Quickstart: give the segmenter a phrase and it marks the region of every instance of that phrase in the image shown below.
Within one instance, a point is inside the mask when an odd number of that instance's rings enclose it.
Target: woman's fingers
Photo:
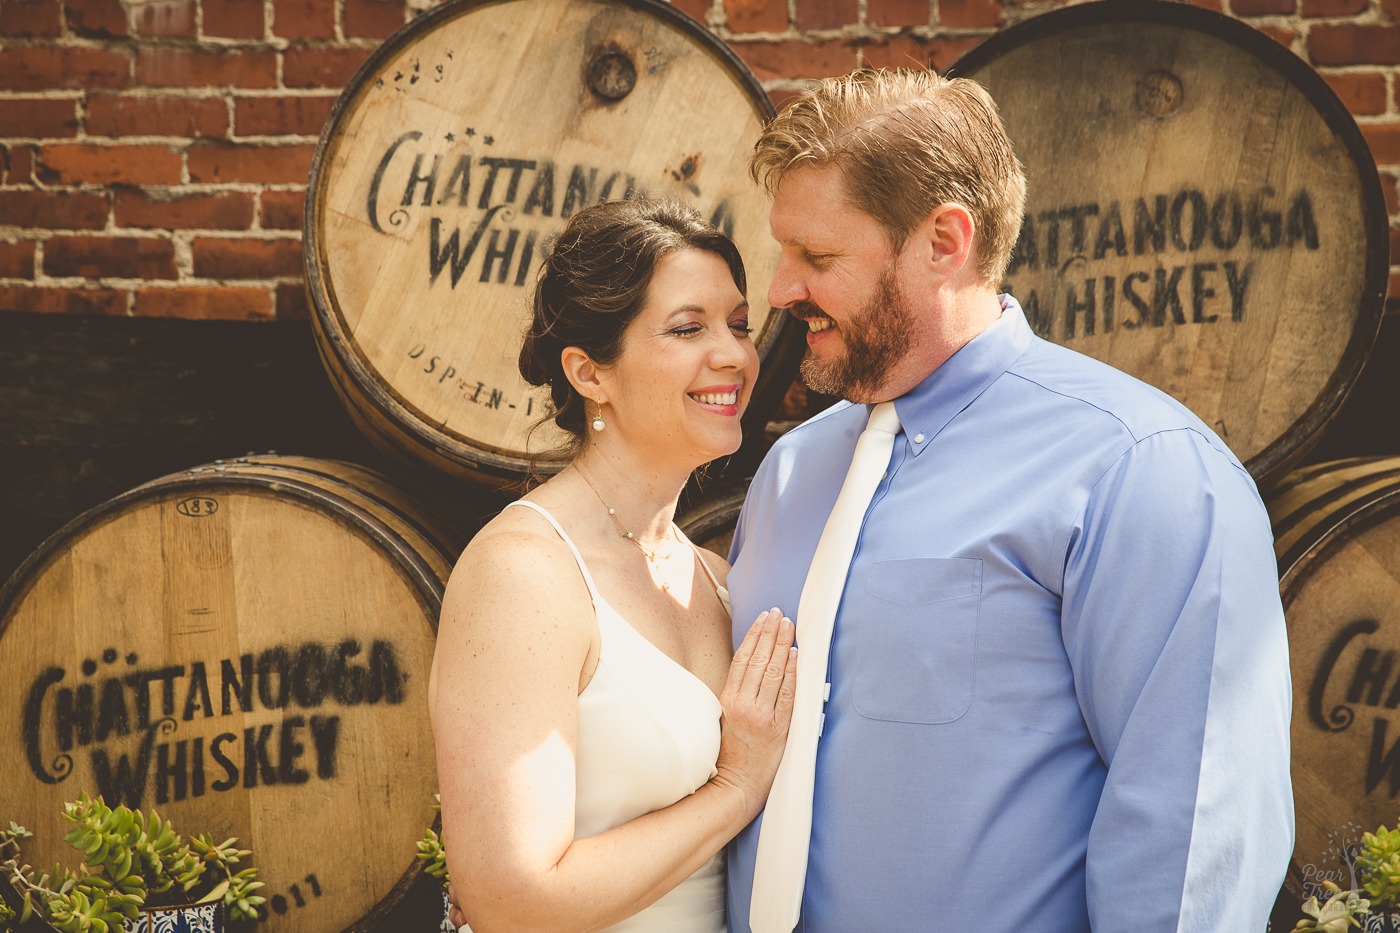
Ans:
[[[740,697],[756,697],[760,695],[770,662],[773,655],[782,616],[781,610],[774,608],[760,616],[760,631],[753,650],[747,661],[739,689]]]
[[[792,651],[795,638],[795,627],[793,622],[785,616],[781,616],[775,629],[773,644],[765,665],[757,694],[761,709],[771,709],[776,706],[781,689],[786,679],[787,669],[790,662],[794,665],[795,676],[795,659]]]

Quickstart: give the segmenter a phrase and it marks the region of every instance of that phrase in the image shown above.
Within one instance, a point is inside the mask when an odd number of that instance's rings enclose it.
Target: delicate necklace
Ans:
[[[639,549],[649,563],[654,566],[657,559],[668,560],[671,554],[660,554],[655,550],[647,547],[630,531],[626,530],[617,517],[615,509],[607,503],[586,475],[575,465],[575,470],[589,487],[608,513],[621,537],[629,541]],[[663,582],[663,589],[668,589],[670,584]]]

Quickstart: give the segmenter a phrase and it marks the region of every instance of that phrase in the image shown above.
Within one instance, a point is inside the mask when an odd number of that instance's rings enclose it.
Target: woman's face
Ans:
[[[621,354],[615,363],[601,372],[608,392],[608,429],[635,444],[657,447],[660,455],[694,460],[692,467],[736,451],[741,441],[740,417],[748,403],[758,370],[758,357],[749,332],[749,308],[745,296],[739,291],[723,258],[700,249],[686,249],[663,256],[656,268],[642,309],[624,333]]]

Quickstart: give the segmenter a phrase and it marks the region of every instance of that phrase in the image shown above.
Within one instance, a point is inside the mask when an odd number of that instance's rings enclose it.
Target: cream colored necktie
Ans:
[[[856,445],[852,462],[816,549],[801,595],[796,620],[798,628],[798,676],[793,716],[784,754],[765,808],[757,850],[749,920],[753,933],[791,933],[799,918],[806,875],[811,830],[816,750],[824,716],[829,649],[835,618],[863,521],[872,497],[887,467],[900,424],[892,401],[876,404]]]

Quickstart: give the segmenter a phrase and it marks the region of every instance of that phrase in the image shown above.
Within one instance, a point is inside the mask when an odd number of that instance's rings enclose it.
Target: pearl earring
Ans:
[[[594,431],[602,431],[606,425],[600,408],[594,415],[591,420],[592,427]]]

